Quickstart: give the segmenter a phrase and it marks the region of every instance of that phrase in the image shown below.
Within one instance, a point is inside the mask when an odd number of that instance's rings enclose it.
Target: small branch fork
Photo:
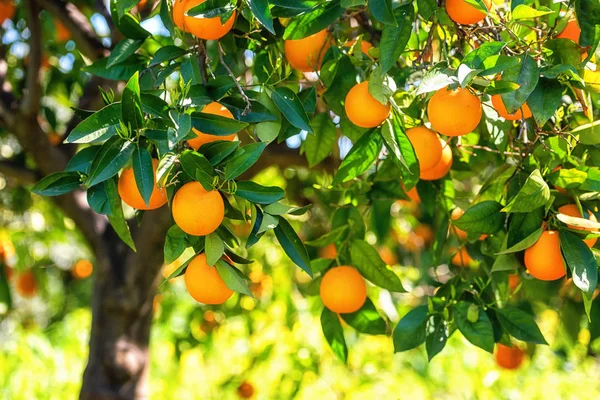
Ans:
[[[241,86],[236,77],[225,61],[223,56],[226,54],[224,51],[220,42],[218,42],[218,46],[220,62],[227,71],[230,76],[233,80],[239,92],[246,104],[246,106],[243,111],[241,115],[246,115],[251,111],[252,105],[249,98],[245,93]]]

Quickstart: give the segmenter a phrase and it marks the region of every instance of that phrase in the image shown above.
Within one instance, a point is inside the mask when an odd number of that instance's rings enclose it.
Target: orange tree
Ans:
[[[508,368],[520,365],[520,350],[510,351],[513,340],[545,345],[527,296],[516,302],[522,280],[539,280],[550,293],[559,291],[556,282],[567,276],[584,300],[573,316],[585,314],[594,322],[592,305],[598,279],[598,252],[593,248],[600,230],[596,217],[600,189],[598,107],[599,75],[595,55],[600,37],[600,6],[596,0],[487,2],[479,0],[416,1],[362,0],[203,0],[111,0],[109,11],[99,1],[22,0],[15,5],[3,0],[2,17],[19,30],[29,46],[29,56],[1,59],[0,125],[17,139],[27,155],[2,166],[5,174],[20,178],[42,177],[31,190],[52,199],[76,224],[96,256],[90,353],[82,389],[82,398],[130,398],[144,396],[152,305],[163,262],[171,263],[191,247],[194,253],[168,277],[183,275],[191,296],[207,304],[221,304],[235,292],[252,296],[245,273],[245,251],[271,230],[290,259],[315,280],[324,303],[321,319],[324,335],[339,358],[345,361],[348,353],[341,321],[363,334],[391,334],[396,352],[424,345],[432,359],[457,330],[472,344],[492,353],[498,342]],[[394,241],[390,211],[398,201],[417,203],[434,234],[420,236],[432,249],[423,271],[431,270],[427,303],[414,307],[393,329],[367,296],[367,283],[390,292],[406,292],[396,272],[388,266],[404,249]],[[56,64],[44,72],[44,47],[57,54],[68,52],[78,73],[69,75],[69,84],[79,101],[72,118],[60,127],[68,134],[56,147],[45,125],[57,125],[52,105],[41,100],[59,77]],[[273,164],[290,167],[306,163],[314,173],[287,201],[284,189],[251,181],[253,174]],[[308,224],[324,212],[329,222],[326,233],[303,228],[310,238],[305,244],[287,220],[303,215]],[[110,28],[110,40],[100,40],[89,21],[100,16]],[[139,22],[160,19],[165,32],[152,34]],[[302,137],[301,158],[285,139]],[[138,210],[134,219],[127,222],[122,202]],[[240,223],[251,226],[242,238],[230,228]],[[383,255],[377,247],[392,244],[395,254]],[[328,257],[318,257],[315,248],[328,248]]]

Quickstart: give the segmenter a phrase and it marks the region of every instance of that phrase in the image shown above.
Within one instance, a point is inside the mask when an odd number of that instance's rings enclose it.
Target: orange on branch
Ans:
[[[370,42],[363,40],[361,40],[361,44],[360,45],[362,53],[363,53],[373,61],[373,57],[370,56],[368,52],[373,46]],[[347,42],[345,46],[345,47],[350,48],[355,44],[356,40],[352,40],[348,42]]]
[[[485,18],[486,14],[464,0],[445,0],[445,7],[450,18],[455,22],[464,25],[468,25],[475,24],[481,21]],[[483,1],[488,11],[492,5],[492,0],[485,0]]]
[[[453,231],[460,240],[466,240],[468,235],[465,231],[453,225],[449,228]],[[458,219],[464,214],[464,210],[463,210],[459,208],[456,208],[452,210],[451,215],[451,220],[454,221]]]
[[[184,277],[187,290],[190,295],[197,301],[204,304],[221,304],[228,300],[234,292],[228,288],[218,273],[216,267],[207,265],[206,256],[204,252],[193,259],[187,267]]]
[[[497,364],[501,367],[505,369],[513,370],[519,368],[523,361],[524,357],[524,353],[518,346],[509,347],[505,345],[498,343],[496,346],[495,357]]]
[[[71,273],[75,279],[83,279],[87,278],[92,275],[93,269],[93,264],[88,260],[83,259],[78,261],[73,267]]]
[[[569,20],[567,24],[563,30],[555,38],[562,38],[571,40],[575,42],[575,43],[579,43],[580,36],[581,34],[581,30],[578,23],[576,19],[572,18],[574,19]]]
[[[229,141],[233,141],[237,134],[233,134],[225,136],[220,136],[203,133],[194,128],[192,128],[193,133],[198,137],[187,141],[190,146],[196,150],[198,150],[202,145],[216,141],[220,140]],[[233,114],[224,106],[217,102],[212,102],[204,107],[201,112],[209,114],[221,116],[227,118],[234,119]]]
[[[55,20],[56,36],[56,40],[59,42],[65,42],[71,39],[71,33],[67,27],[60,21],[59,20]]]
[[[390,248],[386,247],[380,247],[378,250],[379,255],[384,262],[388,265],[392,266],[398,264],[398,259],[396,255]]]
[[[482,107],[480,99],[467,89],[459,88],[451,90],[446,87],[437,91],[430,99],[427,108],[427,114],[432,127],[436,131],[444,135],[451,136],[459,136],[467,134],[473,131],[478,125],[482,117]]]
[[[434,238],[434,233],[430,226],[426,224],[419,224],[414,230],[415,235],[423,240],[423,243],[427,244],[433,242]]]
[[[336,313],[351,313],[360,309],[366,300],[366,284],[364,279],[358,271],[358,270],[350,266],[341,266],[332,268],[326,272],[322,279],[320,286],[320,296],[325,306],[330,310]]]
[[[156,172],[158,164],[158,159],[152,159],[154,178],[154,185],[148,206],[144,201],[136,183],[133,168],[131,167],[124,169],[119,178],[118,185],[118,191],[119,195],[124,202],[131,207],[140,210],[152,210],[162,207],[167,201],[166,189],[162,188],[158,188],[156,184]]]
[[[406,133],[413,147],[420,166],[420,171],[424,171],[435,167],[440,161],[442,157],[442,145],[438,135],[433,131],[423,126],[411,128],[406,131]]]
[[[465,247],[462,247],[452,258],[452,264],[458,267],[469,267],[473,262],[473,260]]]
[[[566,271],[561,252],[560,245],[559,235],[557,231],[548,230],[544,231],[536,243],[532,246],[526,249],[524,255],[524,262],[526,267],[531,275],[539,280],[550,281],[560,279],[566,275]]]
[[[312,72],[320,70],[323,59],[332,42],[331,37],[327,29],[324,29],[312,35],[298,40],[285,40],[284,45],[284,51],[286,59],[292,67],[302,72]]]
[[[199,182],[191,182],[182,186],[176,193],[172,202],[172,213],[176,224],[185,232],[192,235],[201,236],[207,235],[215,231],[223,221],[224,217],[224,203],[222,198],[217,190],[206,191]]]
[[[514,292],[520,283],[521,281],[519,274],[510,274],[508,277],[508,282],[509,288],[511,293]]]
[[[559,213],[565,214],[565,215],[577,218],[583,218],[583,217],[578,208],[576,204],[570,204],[562,206],[558,209]],[[584,242],[591,248],[596,244],[597,238],[592,238],[588,239],[584,239]],[[584,209],[588,214],[587,219],[593,222],[598,222],[596,216],[592,213]],[[568,225],[568,227],[574,229],[592,231],[596,230],[592,228],[588,229],[572,225]]]
[[[222,24],[220,16],[209,18],[187,16],[184,14],[192,8],[205,2],[207,0],[174,0],[173,7],[173,21],[178,28],[195,36],[200,39],[209,40],[216,40],[221,38],[227,34],[232,28],[236,17],[236,11],[234,10],[230,17]]]
[[[26,271],[21,273],[17,276],[16,283],[16,287],[17,291],[22,297],[29,298],[33,297],[37,292],[37,282],[34,274],[30,271]]]
[[[347,115],[351,122],[360,127],[367,128],[371,128],[379,126],[388,118],[390,111],[390,104],[383,105],[370,94],[368,90],[368,81],[364,81],[354,86],[347,94],[345,100],[345,110]]]
[[[425,180],[437,180],[443,178],[450,170],[452,166],[453,161],[453,157],[452,150],[449,144],[445,142],[442,138],[439,138],[442,148],[441,158],[435,166],[431,168],[424,170],[420,170],[420,179]]]
[[[318,253],[320,258],[333,259],[337,258],[337,250],[335,244],[331,243],[319,249]]]
[[[515,120],[526,119],[532,117],[532,113],[529,107],[526,102],[513,114],[508,113],[504,103],[500,94],[492,95],[491,98],[492,106],[501,117],[507,120]]]

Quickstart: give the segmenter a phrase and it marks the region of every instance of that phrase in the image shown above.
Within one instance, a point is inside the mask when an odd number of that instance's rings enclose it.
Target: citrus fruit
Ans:
[[[511,370],[516,369],[520,367],[523,361],[524,357],[524,353],[521,349],[516,346],[511,347],[498,343],[496,346],[495,357],[497,364],[502,368]]]
[[[437,134],[433,131],[423,126],[411,128],[406,131],[406,133],[413,147],[420,165],[420,171],[424,171],[435,167],[440,161],[442,157],[442,145]]]
[[[583,218],[576,204],[570,204],[559,207],[558,212],[566,215],[577,218]],[[592,238],[588,239],[584,239],[584,242],[591,248],[596,244],[597,238]],[[586,210],[583,210],[588,214],[587,217],[588,220],[594,222],[598,222],[596,216],[592,213]],[[568,225],[569,228],[582,230],[595,231],[595,229],[591,228],[588,229],[571,225]]]
[[[515,120],[526,119],[532,117],[532,113],[529,107],[526,102],[513,114],[509,114],[507,110],[500,94],[496,94],[491,96],[492,105],[493,107],[501,117],[507,120]]]
[[[368,82],[364,81],[354,86],[348,93],[345,99],[345,110],[347,115],[351,122],[360,127],[367,128],[371,128],[379,126],[384,121],[388,118],[390,111],[390,104],[383,105],[370,94],[368,90]]]
[[[370,42],[363,40],[361,40],[361,44],[360,45],[362,53],[363,53],[372,60],[374,58],[370,56],[368,52],[373,46]],[[355,44],[356,40],[351,40],[346,43],[345,47],[350,48]]]
[[[445,142],[442,138],[439,138],[442,147],[442,151],[440,159],[434,167],[424,170],[420,170],[420,179],[425,180],[437,180],[443,178],[450,170],[452,165],[453,159],[452,149],[449,144]]]
[[[511,293],[514,292],[520,283],[521,281],[520,276],[517,274],[510,274],[508,277],[508,282],[509,288]]]
[[[543,232],[537,242],[532,246],[526,249],[524,255],[524,262],[526,267],[531,275],[539,280],[550,281],[559,279],[565,276],[566,272],[561,252],[560,245],[559,235],[557,231],[548,230]]]
[[[470,256],[466,248],[462,247],[452,258],[452,264],[458,267],[466,267],[470,266],[473,262],[473,260]]]
[[[465,231],[453,225],[452,224],[450,228],[459,239],[460,240],[466,240],[468,235]],[[459,208],[456,208],[452,210],[451,215],[451,220],[454,221],[458,219],[464,214],[464,210],[463,210]]]
[[[338,266],[327,271],[323,277],[320,286],[320,295],[326,307],[330,310],[336,313],[351,313],[360,309],[366,300],[366,284],[364,279],[358,271],[354,267],[348,266]]]
[[[564,29],[555,37],[558,38],[562,38],[571,40],[579,44],[580,34],[581,36],[581,30],[578,23],[576,19],[570,19]]]
[[[15,6],[12,0],[0,0],[0,26],[6,19],[11,19],[14,15],[15,10]]]
[[[464,0],[446,0],[445,5],[446,10],[451,19],[455,22],[464,25],[468,25],[475,24],[481,21],[485,18],[486,14]],[[491,0],[484,0],[484,4],[488,10],[491,8],[492,2]]]
[[[240,398],[247,399],[251,398],[254,394],[254,388],[252,384],[248,382],[243,382],[238,386],[237,391],[237,393]]]
[[[336,244],[331,243],[319,249],[319,257],[322,258],[331,259],[335,259],[337,256],[337,251],[335,245]]]
[[[234,292],[226,286],[226,285],[218,273],[216,267],[207,265],[206,255],[203,253],[193,259],[187,267],[184,277],[187,290],[190,295],[197,301],[204,304],[221,304],[228,300]]]
[[[327,51],[331,45],[331,38],[327,29],[324,29],[312,35],[298,40],[286,40],[284,44],[284,51],[286,59],[293,68],[303,72],[312,72],[320,70],[322,61]]]
[[[194,128],[192,128],[193,133],[198,137],[187,141],[190,146],[196,150],[198,150],[202,145],[216,141],[220,140],[229,141],[234,141],[236,134],[233,134],[225,136],[220,136],[208,134],[203,133]],[[212,102],[204,107],[201,112],[209,114],[222,116],[227,118],[234,119],[232,113],[224,106],[217,102]]]
[[[36,295],[37,289],[37,282],[34,274],[30,271],[26,271],[19,274],[16,281],[16,286],[17,292],[23,297],[30,298]]]
[[[61,21],[57,20],[55,20],[56,36],[56,40],[59,42],[65,42],[71,39],[71,33],[67,28]]]
[[[93,269],[93,264],[88,260],[83,259],[78,261],[73,267],[71,273],[75,279],[83,279],[87,278],[92,275]]]
[[[173,7],[173,21],[178,28],[195,36],[200,39],[209,40],[216,40],[221,38],[227,34],[232,28],[236,17],[236,11],[234,10],[230,17],[222,24],[220,16],[209,18],[186,16],[185,13],[194,7],[205,2],[207,0],[174,0]]]
[[[172,213],[176,224],[185,232],[192,235],[202,236],[207,235],[215,231],[224,219],[224,203],[222,198],[217,190],[206,191],[199,182],[191,182],[182,186],[176,193],[172,202]]]
[[[164,205],[167,201],[166,189],[162,188],[158,188],[156,184],[156,171],[158,164],[158,159],[152,159],[154,175],[154,185],[148,205],[145,203],[139,190],[136,182],[133,167],[125,168],[119,177],[118,186],[118,193],[122,200],[128,205],[133,208],[141,210],[151,210],[156,209]]]
[[[482,116],[482,108],[480,99],[474,95],[467,89],[459,88],[451,90],[446,87],[437,91],[429,101],[427,108],[427,114],[432,127],[436,131],[444,135],[451,136],[459,136],[467,134],[473,131],[478,125]]]

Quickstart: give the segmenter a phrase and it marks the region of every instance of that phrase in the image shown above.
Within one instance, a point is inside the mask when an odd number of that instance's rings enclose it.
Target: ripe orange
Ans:
[[[398,264],[398,260],[396,254],[391,250],[387,247],[379,247],[378,252],[382,260],[388,265],[392,266]]]
[[[153,189],[148,206],[146,205],[138,189],[132,166],[123,170],[119,178],[118,185],[118,193],[122,200],[128,205],[133,208],[141,210],[151,210],[156,209],[164,205],[167,201],[167,196],[164,188],[158,188],[156,184],[156,171],[158,164],[158,159],[152,159],[155,180]]]
[[[0,24],[2,24],[5,20],[10,19],[14,16],[15,8],[14,2],[11,0],[0,0]]]
[[[581,36],[581,30],[578,23],[576,19],[572,18],[574,19],[569,20],[566,26],[555,38],[560,38],[569,39],[579,44],[580,34]]]
[[[420,170],[420,179],[425,180],[437,180],[442,178],[450,171],[453,161],[453,157],[452,150],[449,144],[445,142],[442,138],[439,138],[442,148],[441,158],[435,166],[431,168],[424,170]]]
[[[468,236],[467,232],[456,227],[452,225],[450,228],[458,238],[460,240],[466,240]],[[454,221],[458,219],[464,214],[464,210],[463,210],[459,208],[456,208],[452,210],[451,215],[451,220]]]
[[[514,292],[520,283],[521,281],[519,274],[510,274],[508,277],[508,282],[509,288],[511,293]]]
[[[452,258],[452,264],[458,267],[466,267],[470,266],[473,262],[473,260],[470,256],[466,248],[462,247]]]
[[[411,128],[406,131],[406,133],[413,147],[420,166],[420,171],[424,171],[435,167],[440,161],[442,157],[442,144],[440,143],[439,136],[433,131],[423,126],[418,126],[420,127]]]
[[[71,32],[67,28],[61,21],[57,20],[55,20],[56,36],[56,40],[59,42],[65,42],[71,39]]]
[[[433,242],[434,236],[434,234],[430,226],[426,224],[419,224],[414,230],[415,235],[420,238],[422,239],[423,243],[427,244]]]
[[[373,61],[373,57],[370,56],[368,52],[373,46],[370,42],[363,40],[361,40],[361,49],[362,53],[363,53]],[[347,42],[345,46],[345,47],[350,48],[353,46],[356,41],[354,40],[350,40],[352,41]]]
[[[209,143],[220,140],[231,141],[235,140],[236,134],[229,135],[225,136],[221,136],[206,134],[199,131],[192,127],[192,131],[198,136],[196,138],[188,140],[188,144],[197,151],[203,144]],[[204,107],[201,112],[209,114],[222,116],[227,118],[234,119],[232,113],[224,106],[217,102],[212,102]]]
[[[16,282],[16,286],[17,292],[23,297],[30,298],[36,295],[37,289],[37,282],[34,274],[30,271],[26,271],[18,275]]]
[[[185,282],[188,293],[197,301],[204,304],[221,304],[228,300],[234,292],[228,288],[218,273],[216,267],[209,266],[206,261],[206,255],[203,253],[193,259],[188,266],[184,275]]]
[[[467,134],[473,131],[478,125],[482,116],[482,108],[480,99],[474,95],[467,89],[460,88],[450,90],[446,87],[439,90],[433,95],[428,104],[427,111],[428,117],[433,129],[444,135],[451,136],[459,136]]]
[[[78,261],[74,266],[72,270],[72,274],[75,279],[83,279],[87,278],[91,275],[93,271],[93,267],[92,263],[88,260],[83,259]]]
[[[252,384],[246,381],[240,384],[237,389],[237,393],[240,398],[246,399],[251,398],[254,394],[254,388]]]
[[[322,279],[320,286],[320,295],[325,306],[332,311],[336,313],[351,313],[360,309],[366,300],[366,284],[362,276],[354,267],[348,266],[340,266],[332,268],[326,272]]]
[[[475,24],[481,21],[485,18],[486,14],[464,0],[446,0],[445,6],[448,14],[454,22],[464,25],[468,25]],[[489,11],[492,5],[492,0],[484,0],[484,4]]]
[[[308,37],[296,40],[286,40],[284,43],[284,51],[286,59],[293,68],[303,72],[312,72],[320,70],[323,59],[327,51],[331,45],[331,37],[327,29],[324,29]]]
[[[410,200],[416,204],[420,204],[421,202],[421,200],[417,190],[416,187],[413,187],[407,192],[406,193]]]
[[[518,346],[509,347],[502,344],[498,343],[496,347],[495,356],[496,361],[499,366],[503,368],[512,370],[520,367],[523,361],[524,357],[524,353]]]
[[[531,275],[539,280],[550,281],[559,279],[565,276],[566,272],[560,248],[560,241],[558,231],[544,231],[536,243],[532,246],[526,249],[524,255],[524,262],[526,267]]]
[[[557,210],[561,213],[573,217],[579,218],[583,218],[578,208],[575,204],[570,204],[562,206]],[[596,244],[597,238],[592,238],[588,239],[584,239],[584,242],[591,248]],[[597,222],[596,216],[592,213],[586,210],[583,210],[588,214],[587,219],[590,221]],[[582,230],[595,231],[595,229],[588,229],[577,227],[572,225],[568,225],[569,228]]]
[[[319,249],[318,253],[320,258],[335,259],[337,256],[337,251],[335,245],[336,244],[331,243]]]
[[[364,81],[354,86],[348,93],[345,99],[345,110],[347,115],[351,122],[360,127],[367,128],[377,127],[388,118],[390,111],[390,103],[384,106],[371,95],[368,90],[368,81]]]
[[[529,107],[526,102],[513,114],[509,114],[502,99],[501,95],[497,94],[491,96],[492,106],[502,118],[509,120],[519,120],[524,118],[526,119],[532,117],[532,113]]]
[[[172,202],[172,211],[175,222],[183,231],[189,234],[199,236],[205,236],[215,231],[224,219],[224,203],[222,198],[218,191],[214,190],[207,192],[199,182],[191,182],[182,186],[176,193]]]
[[[207,1],[205,0],[174,0],[173,7],[173,21],[178,28],[195,36],[201,39],[208,40],[217,40],[224,36],[232,29],[236,16],[236,10],[223,25],[219,16],[211,18],[202,18],[187,16],[184,14],[192,8]]]

